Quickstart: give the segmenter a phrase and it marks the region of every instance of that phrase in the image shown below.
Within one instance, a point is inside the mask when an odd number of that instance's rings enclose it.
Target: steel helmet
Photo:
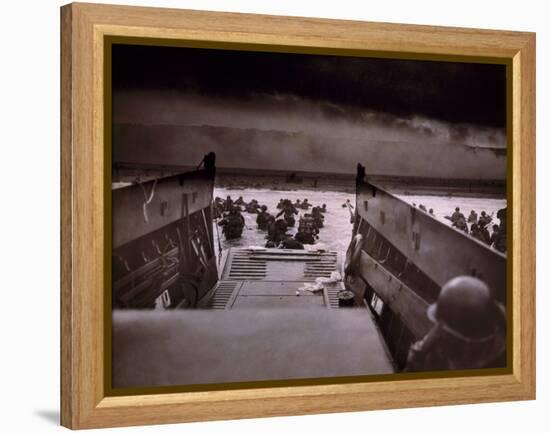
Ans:
[[[504,312],[502,308],[494,299],[489,288],[484,282],[477,278],[469,276],[458,276],[448,281],[442,288],[437,301],[428,308],[427,315],[430,320],[440,325],[451,334],[460,339],[468,341],[478,341],[492,337],[499,326],[499,321],[504,321]]]

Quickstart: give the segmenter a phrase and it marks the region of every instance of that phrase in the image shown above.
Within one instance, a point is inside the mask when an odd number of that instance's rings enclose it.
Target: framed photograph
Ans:
[[[61,160],[62,164],[61,277],[61,423],[74,429],[529,399],[535,396],[535,35],[530,33],[72,3],[61,8]]]

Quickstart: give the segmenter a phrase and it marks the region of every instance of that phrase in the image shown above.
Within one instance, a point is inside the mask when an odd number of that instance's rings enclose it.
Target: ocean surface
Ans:
[[[268,212],[272,214],[279,212],[276,205],[281,198],[287,198],[295,202],[297,198],[303,201],[306,197],[310,203],[315,206],[327,205],[327,210],[325,214],[324,227],[320,230],[319,239],[315,245],[305,245],[305,249],[323,249],[341,252],[345,252],[351,239],[352,227],[349,210],[341,205],[349,199],[355,206],[355,195],[343,192],[302,190],[288,191],[282,191],[267,189],[254,189],[250,188],[242,189],[214,188],[214,196],[225,199],[229,194],[234,200],[241,196],[246,203],[255,198],[261,204],[265,204],[268,208]],[[496,212],[507,205],[505,199],[463,197],[455,196],[410,195],[400,195],[399,197],[409,203],[418,205],[423,204],[428,209],[432,208],[436,218],[450,225],[450,221],[444,218],[454,212],[455,207],[460,207],[462,213],[467,217],[473,208],[479,215],[484,209],[489,215],[493,214],[494,220],[497,225]],[[265,237],[266,233],[257,229],[256,220],[256,214],[243,213],[246,225],[241,238],[227,241],[222,234],[221,227],[218,228],[222,248],[252,246],[265,246],[266,241]],[[306,211],[299,209],[300,215],[296,216],[296,221]],[[287,232],[292,234],[296,233],[296,226]],[[216,228],[213,235],[217,238]]]

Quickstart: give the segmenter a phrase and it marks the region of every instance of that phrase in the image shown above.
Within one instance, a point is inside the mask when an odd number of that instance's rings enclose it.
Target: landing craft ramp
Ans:
[[[228,252],[220,273],[220,279],[210,294],[203,299],[196,310],[178,310],[167,312],[117,311],[113,318],[113,378],[115,387],[166,386],[171,385],[200,384],[376,375],[393,373],[393,364],[373,318],[367,308],[355,307],[339,308],[337,293],[345,288],[341,282],[326,285],[317,293],[298,290],[305,284],[314,283],[317,277],[329,277],[331,272],[340,270],[341,264],[338,253],[317,251],[231,248]]]
[[[213,309],[270,308],[313,308],[322,307],[334,309],[338,307],[337,293],[345,288],[341,282],[324,286],[318,294],[300,290],[305,283],[313,283],[317,277],[330,277],[332,271],[337,271],[342,267],[337,252],[327,252],[294,250],[230,248],[222,269],[220,279],[210,296],[202,301],[202,307]]]

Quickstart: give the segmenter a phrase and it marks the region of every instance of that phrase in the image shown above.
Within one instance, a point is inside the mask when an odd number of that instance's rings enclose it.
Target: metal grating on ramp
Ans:
[[[325,297],[326,307],[330,309],[339,309],[338,293],[343,289],[341,285],[337,284],[338,285],[331,286],[327,286],[325,289]]]
[[[212,309],[217,309],[221,310],[229,308],[234,297],[237,291],[237,287],[240,283],[233,281],[219,281],[217,285],[214,290],[213,294],[208,301],[205,308]]]
[[[228,261],[229,266],[228,279],[233,280],[255,280],[264,279],[267,275],[267,264],[266,260],[258,259],[248,251],[242,250],[234,250],[232,253]]]
[[[223,280],[284,281],[312,281],[319,277],[329,277],[332,272],[338,270],[338,254],[334,252],[326,252],[291,250],[258,250],[232,249],[228,256],[222,277]]]
[[[317,260],[311,260],[306,262],[304,273],[304,277],[314,279],[318,277],[329,277],[331,273],[337,269],[337,253],[325,253],[314,258]]]

